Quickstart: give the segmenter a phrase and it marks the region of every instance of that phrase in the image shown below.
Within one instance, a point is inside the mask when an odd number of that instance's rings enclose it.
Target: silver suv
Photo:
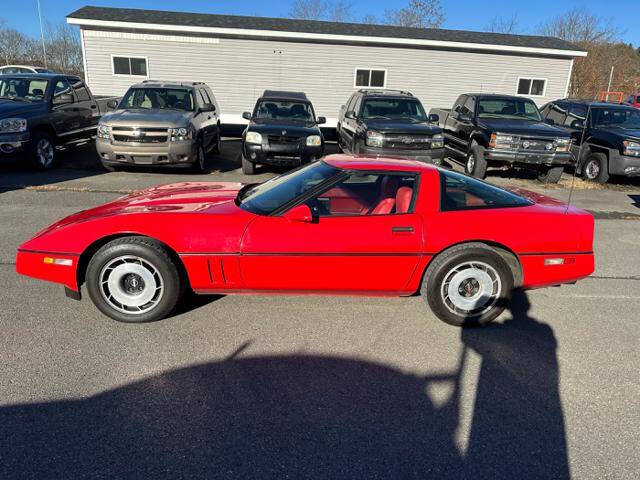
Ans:
[[[220,153],[220,113],[217,101],[210,88],[202,82],[168,82],[149,80],[131,86],[117,106],[115,100],[110,107],[117,109],[102,117],[97,129],[96,148],[103,166],[108,170],[113,170],[119,166],[134,165],[149,165],[158,166],[165,165],[194,167],[199,171],[205,171],[207,153]]]

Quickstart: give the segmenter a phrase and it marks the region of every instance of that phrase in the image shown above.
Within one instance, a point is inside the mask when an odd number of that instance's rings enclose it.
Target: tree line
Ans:
[[[577,8],[542,23],[530,32],[521,27],[517,15],[506,17],[495,16],[485,27],[485,31],[500,34],[530,34],[555,37],[571,42],[588,52],[588,57],[575,58],[570,81],[569,96],[589,99],[596,98],[599,92],[607,89],[612,66],[614,70],[610,89],[630,94],[640,90],[640,49],[621,41],[622,33],[615,25],[611,19],[594,15],[583,9]],[[292,0],[289,18],[372,24],[382,24],[416,28],[440,28],[447,18],[439,0],[409,0],[404,7],[386,10],[377,16],[367,14],[357,17],[350,0]],[[63,73],[83,75],[82,49],[78,30],[64,21],[54,25],[47,23],[44,29],[47,68]],[[45,67],[45,62],[41,39],[31,37],[9,26],[0,19],[0,61],[4,64],[23,64]]]

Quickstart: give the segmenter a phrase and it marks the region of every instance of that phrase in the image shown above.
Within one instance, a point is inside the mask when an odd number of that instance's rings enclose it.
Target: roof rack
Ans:
[[[412,93],[408,91],[400,90],[384,89],[382,88],[378,89],[374,89],[368,88],[370,89],[359,89],[358,92],[360,93],[369,94],[392,95],[404,95],[413,97]]]

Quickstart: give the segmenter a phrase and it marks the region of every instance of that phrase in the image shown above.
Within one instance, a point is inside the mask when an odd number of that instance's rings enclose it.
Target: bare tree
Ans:
[[[491,21],[484,29],[489,32],[509,34],[513,34],[519,32],[519,22],[517,16],[517,12],[510,17],[495,16]]]
[[[371,14],[367,14],[362,17],[358,23],[367,24],[371,24],[373,25],[382,23],[375,15]]]
[[[77,30],[66,22],[63,21],[54,25],[47,23],[46,28],[46,36],[48,64],[58,71],[65,73],[79,74],[83,69],[83,62],[81,45],[79,35]]]
[[[404,8],[385,11],[386,23],[399,26],[421,28],[439,28],[443,23],[445,18],[439,0],[410,0],[409,4]]]
[[[24,55],[24,47],[27,41],[27,37],[23,34],[15,29],[11,28],[0,28],[0,58],[4,64],[20,63],[23,59]]]
[[[345,0],[340,0],[331,4],[327,18],[329,21],[338,22],[345,22],[351,20],[351,13],[352,5],[349,1]]]
[[[328,0],[294,0],[288,16],[292,18],[310,20],[326,20],[336,22],[344,22],[349,20],[351,16],[352,3],[348,0],[338,0],[334,1]]]
[[[621,33],[613,23],[612,19],[594,15],[581,8],[576,8],[562,15],[555,17],[539,26],[539,33],[545,36],[553,36],[570,42],[579,43],[600,43],[604,42],[608,43],[617,40]]]

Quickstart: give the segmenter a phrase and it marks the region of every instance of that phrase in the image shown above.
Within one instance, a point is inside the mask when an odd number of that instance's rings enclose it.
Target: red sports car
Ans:
[[[180,183],[148,189],[70,216],[46,228],[18,249],[16,272],[65,285],[68,296],[78,299],[83,282],[96,306],[109,317],[126,323],[159,320],[171,312],[186,288],[200,294],[258,293],[267,294],[301,293],[410,296],[419,293],[442,321],[459,326],[488,323],[501,313],[514,288],[528,289],[573,282],[589,275],[595,267],[592,248],[594,221],[589,213],[541,195],[521,190],[508,191],[464,175],[415,161],[333,155],[260,184],[218,183]]]

